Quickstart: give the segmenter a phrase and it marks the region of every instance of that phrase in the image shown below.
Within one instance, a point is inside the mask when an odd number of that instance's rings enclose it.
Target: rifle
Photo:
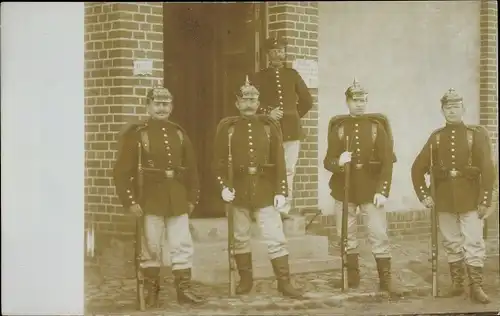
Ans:
[[[350,173],[350,163],[346,163],[344,166],[345,179],[344,184],[344,198],[342,212],[341,242],[342,271],[342,291],[347,291],[348,287],[347,257],[347,252],[348,216],[349,199]],[[349,151],[349,138],[350,137],[346,136],[346,151]]]
[[[237,271],[235,259],[234,238],[234,220],[231,203],[227,203],[225,206],[228,219],[228,251],[229,273],[229,296],[236,296],[236,273]],[[229,131],[228,136],[228,170],[227,179],[228,183],[232,186],[233,182],[233,175],[232,156],[231,145],[232,131]]]
[[[144,282],[145,282],[143,270],[140,264],[141,262],[142,249],[143,227],[144,224],[142,216],[136,218],[135,254],[135,267],[136,271],[137,291],[137,299],[140,311],[144,311],[146,308],[145,304],[144,289]],[[138,156],[137,179],[137,191],[138,201],[142,196],[143,182],[142,153],[142,147],[140,142],[138,142]]]
[[[431,209],[431,251],[432,273],[432,296],[437,298],[438,294],[438,282],[437,275],[438,269],[437,265],[438,251],[438,238],[437,233],[438,227],[438,218],[436,210],[435,205]],[[435,204],[435,180],[433,170],[434,166],[433,161],[433,151],[432,144],[430,144],[430,168],[429,172],[430,180],[430,194]]]

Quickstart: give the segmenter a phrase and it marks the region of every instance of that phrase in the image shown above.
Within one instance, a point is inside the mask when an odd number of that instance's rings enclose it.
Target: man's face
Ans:
[[[150,100],[148,106],[148,112],[150,116],[154,119],[159,120],[167,120],[169,117],[173,109],[173,105],[172,101],[166,102],[161,102]]]
[[[285,59],[285,49],[283,46],[282,48],[278,48],[270,49],[268,53],[270,62],[272,63],[280,63],[284,61]]]
[[[238,99],[236,103],[236,106],[242,115],[248,116],[253,115],[256,113],[258,108],[260,104],[259,100],[256,98],[244,98],[238,97]]]
[[[348,108],[351,115],[361,115],[365,113],[366,109],[367,100],[366,96],[364,97],[360,97],[348,98],[347,101]]]
[[[462,121],[465,110],[462,102],[452,102],[454,103],[449,103],[442,106],[442,112],[447,122],[452,123],[458,123]]]

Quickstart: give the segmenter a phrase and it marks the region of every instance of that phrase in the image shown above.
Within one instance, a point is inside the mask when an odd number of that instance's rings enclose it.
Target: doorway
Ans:
[[[224,209],[211,167],[213,162],[213,148],[216,126],[222,118],[238,114],[234,105],[235,100],[234,91],[244,83],[245,75],[253,73],[259,67],[260,59],[258,50],[263,25],[260,15],[262,4],[244,3],[164,3],[164,67],[165,85],[174,95],[174,109],[171,120],[184,127],[193,144],[198,164],[201,194],[200,201],[191,217],[200,218],[224,217]]]

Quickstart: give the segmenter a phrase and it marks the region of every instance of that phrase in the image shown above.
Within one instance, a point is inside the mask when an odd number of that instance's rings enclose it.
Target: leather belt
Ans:
[[[458,170],[452,169],[453,170],[449,170],[448,174],[450,178],[454,178],[461,177],[463,175],[462,172]]]
[[[354,169],[358,170],[362,169],[364,165],[362,164],[354,164],[352,165]]]
[[[263,172],[263,168],[259,166],[242,166],[239,168],[239,172],[244,174],[251,175],[255,175],[259,174]]]
[[[164,173],[164,174],[167,179],[171,179],[175,178],[176,173],[174,169],[165,169],[165,170],[154,168],[143,168],[143,170],[147,172],[160,173]]]

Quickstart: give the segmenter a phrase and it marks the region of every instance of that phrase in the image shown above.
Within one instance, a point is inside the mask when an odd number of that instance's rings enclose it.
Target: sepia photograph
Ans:
[[[499,214],[498,207],[498,55],[497,0],[465,1],[155,2],[84,2],[73,17],[83,14],[82,60],[83,74],[82,100],[79,106],[84,139],[71,139],[84,150],[84,166],[77,170],[82,175],[82,243],[72,246],[82,255],[84,315],[355,315],[496,314],[500,312]],[[4,55],[4,32],[2,28],[2,71],[10,59]],[[67,32],[61,22],[54,34]],[[2,79],[2,95],[9,90]],[[7,14],[2,5],[2,23]]]

